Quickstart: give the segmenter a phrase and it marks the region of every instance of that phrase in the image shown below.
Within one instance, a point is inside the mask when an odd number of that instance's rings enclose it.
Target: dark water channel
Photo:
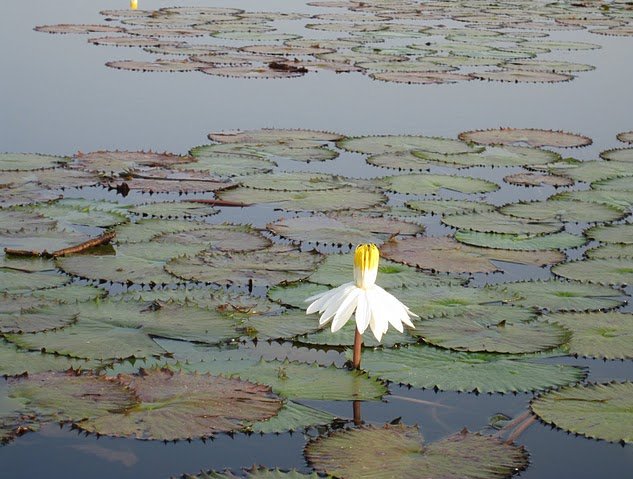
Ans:
[[[599,151],[618,146],[615,133],[633,128],[633,41],[581,32],[553,32],[552,38],[600,43],[602,50],[570,53],[568,60],[594,64],[597,70],[581,74],[573,82],[550,85],[519,85],[473,81],[453,85],[411,86],[370,81],[369,77],[318,72],[298,79],[257,81],[213,77],[197,73],[142,74],[105,68],[106,60],[143,57],[140,50],[89,46],[82,35],[44,35],[31,30],[37,24],[100,22],[99,9],[127,7],[127,0],[74,0],[5,2],[0,5],[2,49],[0,53],[0,151],[70,154],[102,149],[165,150],[180,153],[205,142],[208,131],[270,127],[320,129],[349,134],[409,133],[452,137],[464,130],[505,126],[561,129],[591,136],[594,145],[570,153],[581,159],[595,159]],[[39,432],[28,434],[0,449],[0,477],[164,478],[206,469],[242,468],[256,464],[309,471],[301,452],[308,438],[317,432],[272,435],[219,435],[215,440],[168,443],[89,436],[50,424]],[[362,416],[367,423],[380,424],[399,418],[404,424],[418,424],[427,442],[465,428],[487,431],[490,418],[499,412],[514,418],[524,412],[532,395],[477,395],[415,390],[392,384],[384,401],[362,403]],[[627,478],[633,470],[633,447],[585,439],[535,423],[516,440],[530,452],[530,467],[519,475],[523,478]],[[563,362],[589,368],[589,381],[633,380],[633,363],[569,358]],[[190,0],[185,5],[234,6],[253,10],[306,11],[302,1],[226,2]],[[384,171],[369,166],[351,153],[327,164],[326,170],[355,177],[384,175]],[[213,222],[236,220],[261,226],[280,215],[261,207],[238,210],[231,209],[211,218]],[[506,186],[489,198],[494,203],[545,198],[554,192],[553,187],[519,188]],[[475,277],[473,284],[551,276],[544,268],[513,268],[507,264],[506,273]],[[290,352],[296,358],[342,363],[340,353],[298,349]],[[304,402],[344,418],[352,418],[351,402]],[[265,357],[285,355],[291,347],[290,343],[257,345]],[[174,1],[140,0],[140,8],[152,9],[175,5]],[[92,198],[113,198],[115,194],[89,188],[78,194]],[[427,232],[432,235],[446,234],[436,218],[428,217]],[[279,167],[310,170],[314,165],[282,162]],[[490,170],[469,169],[467,175],[490,178]],[[502,178],[511,169],[492,173]],[[126,201],[138,200],[133,194]]]

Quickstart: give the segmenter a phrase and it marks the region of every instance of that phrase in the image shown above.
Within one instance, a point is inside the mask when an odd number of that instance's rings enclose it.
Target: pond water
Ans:
[[[552,40],[598,43],[602,49],[563,53],[566,61],[590,64],[597,69],[579,73],[571,82],[526,84],[479,81],[434,85],[412,85],[380,82],[356,73],[311,72],[298,79],[262,80],[217,77],[195,72],[173,73],[144,73],[109,69],[103,64],[114,59],[151,59],[150,55],[137,49],[88,45],[85,35],[49,35],[33,31],[33,26],[63,23],[104,23],[99,10],[128,8],[128,1],[33,0],[26,2],[5,2],[0,6],[3,73],[1,77],[0,150],[71,156],[79,151],[118,150],[151,150],[185,154],[194,146],[206,144],[208,132],[239,129],[296,128],[335,132],[345,135],[411,134],[454,138],[462,131],[503,127],[554,129],[590,136],[594,143],[583,148],[554,150],[581,160],[595,160],[602,150],[626,146],[616,140],[616,133],[633,129],[633,98],[630,81],[633,76],[633,40],[629,37],[601,36],[582,30],[549,32]],[[49,424],[0,447],[0,476],[18,478],[45,474],[50,477],[137,478],[171,477],[203,470],[238,469],[258,465],[311,472],[302,452],[308,440],[320,434],[314,427],[303,433],[218,435],[212,440],[161,442],[87,435],[69,427]],[[381,425],[399,419],[404,425],[418,424],[426,442],[436,441],[463,428],[492,434],[491,418],[500,413],[514,419],[526,411],[533,394],[474,394],[415,389],[391,383],[383,400],[361,403],[362,419],[369,424]],[[633,467],[633,447],[575,436],[536,421],[515,440],[529,451],[529,467],[517,475],[526,478],[564,478],[625,477]],[[544,199],[559,191],[549,186],[526,188],[503,183],[503,177],[523,169],[474,167],[454,174],[495,181],[502,187],[484,198],[493,205]],[[333,161],[304,163],[277,158],[278,170],[317,171],[359,178],[377,178],[393,172],[368,165],[362,155],[338,149],[340,156]],[[288,342],[245,342],[241,347],[269,359],[277,357],[342,366],[345,360],[341,349],[315,349]],[[554,362],[589,368],[589,382],[633,381],[632,362],[567,357]],[[190,1],[187,6],[239,7],[249,11],[329,13],[330,9],[311,7],[297,1]],[[479,287],[485,284],[553,277],[548,268],[499,262],[502,272],[472,275],[470,285]],[[262,205],[245,208],[224,208],[208,220],[214,224],[226,221],[263,226],[289,214]],[[147,201],[147,195],[132,193],[124,198],[113,191],[92,187],[70,192],[84,198],[137,203]],[[300,401],[349,421],[353,415],[352,401]],[[444,236],[454,231],[441,224],[439,216],[421,217],[427,236]],[[140,0],[139,9],[154,9],[178,5],[173,1]],[[302,22],[276,22],[282,31],[305,33]],[[578,235],[587,224],[568,224],[567,230]],[[568,250],[568,258],[580,258],[586,247]],[[449,173],[450,167],[432,166],[431,173]],[[153,196],[174,201],[177,195]],[[112,293],[126,289],[121,285],[113,285]],[[465,195],[443,194],[457,199]],[[395,202],[406,198],[395,194]],[[627,305],[620,312],[631,312]]]

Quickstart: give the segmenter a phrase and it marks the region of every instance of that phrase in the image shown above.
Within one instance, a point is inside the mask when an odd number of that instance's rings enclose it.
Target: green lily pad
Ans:
[[[633,148],[615,148],[611,150],[604,151],[600,153],[600,157],[604,160],[611,161],[621,161],[627,163],[633,162]]]
[[[497,208],[493,205],[483,202],[443,199],[436,200],[415,200],[406,202],[405,205],[412,210],[427,214],[450,215],[491,211]]]
[[[113,382],[130,391],[138,398],[139,404],[125,409],[119,414],[103,415],[79,422],[76,426],[87,431],[105,435],[167,441],[172,440],[210,437],[218,433],[243,430],[248,423],[273,417],[282,408],[282,401],[270,392],[270,388],[241,380],[180,372],[175,373],[166,369],[149,369],[138,375],[119,374]],[[236,409],[235,404],[241,405]]]
[[[220,351],[209,348],[197,347],[193,355],[189,353],[182,356],[176,353],[175,357],[181,361],[188,360],[183,366],[184,369],[201,373],[219,374],[227,377],[235,377],[271,386],[275,393],[292,400],[306,399],[321,400],[375,400],[383,396],[388,391],[381,382],[367,378],[366,374],[354,370],[340,369],[333,366],[326,367],[310,364],[286,361],[266,361],[253,358],[238,350]]]
[[[25,296],[4,294],[1,296],[2,302],[0,306],[0,333],[30,333],[61,328],[75,321],[78,313],[77,309],[73,306],[61,304],[45,299],[41,299],[31,296]]]
[[[610,178],[593,182],[590,186],[594,189],[599,190],[618,191],[633,192],[633,187],[630,183],[630,176],[621,176],[619,177]]]
[[[133,406],[136,402],[132,392],[102,376],[83,374],[52,372],[45,372],[19,378],[11,379],[9,383],[9,397],[22,401],[25,405],[25,409],[39,419],[45,421],[69,422],[82,420],[116,412]]]
[[[435,194],[444,189],[464,193],[484,193],[497,190],[500,187],[494,183],[488,181],[470,177],[428,174],[411,174],[383,178],[386,188],[397,193],[412,194],[418,195]]]
[[[191,149],[190,154],[196,159],[195,163],[179,166],[178,169],[182,169],[198,171],[205,171],[218,176],[226,177],[240,176],[248,174],[267,173],[271,172],[276,165],[275,161],[252,154],[240,153],[227,154],[215,152],[212,145],[203,145]]]
[[[462,215],[444,216],[441,222],[455,228],[482,232],[487,233],[494,233],[518,235],[538,235],[559,232],[564,225],[556,220],[550,219],[538,221],[516,217],[494,211],[463,214]]]
[[[351,137],[342,139],[337,142],[338,147],[348,151],[373,155],[418,150],[436,153],[449,154],[468,153],[481,151],[481,148],[473,147],[464,142],[447,138],[419,136],[367,136],[365,137]]]
[[[327,291],[330,288],[325,285],[304,281],[295,282],[274,286],[268,290],[268,297],[272,300],[284,305],[301,309],[304,315],[308,305],[305,299],[319,293]]]
[[[103,322],[87,319],[82,319],[70,326],[53,331],[29,334],[9,334],[4,337],[21,348],[33,351],[43,351],[76,358],[104,360],[132,358],[143,358],[162,355],[166,352],[142,331],[135,328],[120,327]]]
[[[25,292],[42,289],[57,287],[61,286],[69,282],[69,277],[60,275],[53,272],[27,271],[5,267],[0,267],[0,293],[4,293],[8,292],[12,293]]]
[[[461,243],[488,248],[530,251],[538,250],[557,249],[575,248],[583,245],[586,241],[583,237],[564,232],[534,236],[528,235],[523,235],[479,232],[464,230],[460,230],[455,233],[455,239]]]
[[[327,436],[320,437],[308,444],[305,451],[306,460],[318,471],[345,478],[369,477],[379,479],[394,477],[406,479],[459,477],[465,479],[477,479],[508,478],[518,471],[526,468],[528,464],[527,452],[523,448],[504,443],[501,439],[472,433],[464,430],[439,441],[425,445],[417,426],[386,425],[381,428],[372,426],[336,431]]]
[[[603,204],[578,201],[548,200],[534,202],[513,204],[502,207],[499,212],[508,215],[542,221],[585,222],[609,222],[622,218],[625,214],[624,210]]]
[[[58,167],[70,159],[66,157],[53,156],[38,154],[20,153],[0,153],[0,171],[34,170],[53,168]]]
[[[595,70],[595,67],[591,65],[579,63],[574,63],[565,61],[557,60],[528,59],[526,60],[517,60],[504,63],[502,67],[515,70],[523,70],[544,72],[565,73],[583,72]]]
[[[279,412],[274,417],[261,421],[253,423],[249,428],[250,431],[261,434],[280,433],[288,431],[293,431],[304,430],[312,427],[329,425],[337,418],[326,412],[299,404],[292,401],[286,401]],[[283,475],[279,477],[287,477]],[[260,477],[258,475],[253,477]]]
[[[394,235],[412,235],[423,232],[423,228],[417,225],[381,216],[367,215],[357,213],[320,216],[299,217],[288,219],[282,219],[266,226],[273,233],[296,242],[309,242],[319,244],[357,244],[367,242],[381,244]]]
[[[500,292],[506,296],[505,303],[554,311],[587,311],[609,309],[617,307],[625,303],[623,292],[606,286],[591,285],[570,281],[559,281],[554,279],[545,281],[530,281],[511,283],[506,283],[495,286],[487,287]]]
[[[619,312],[592,312],[590,313],[561,313],[548,316],[549,321],[564,327],[572,333],[571,337],[568,342],[569,354],[608,360],[633,359],[633,315]]]
[[[178,220],[170,220],[148,219],[124,225],[119,226],[115,228],[116,236],[116,243],[120,244],[125,243],[139,243],[149,241],[162,235],[170,233],[178,233],[188,231],[193,231],[197,229],[202,229],[209,226],[202,222],[198,222]]]
[[[57,371],[61,372],[70,369],[76,370],[83,369],[90,369],[99,363],[39,352],[25,351],[9,343],[2,341],[0,344],[0,375],[5,376],[18,376],[26,374],[31,375],[38,373],[49,371]]]
[[[346,347],[353,348],[356,328],[355,321],[348,321],[337,333],[332,333],[328,326],[318,331],[297,339],[297,341],[303,344],[323,346]],[[417,339],[411,336],[407,328],[404,334],[390,328],[382,337],[381,341],[377,341],[375,337],[369,333],[363,334],[363,346],[370,348],[382,346],[385,347],[393,347],[397,345],[411,344],[417,342]],[[318,325],[318,317],[311,317],[312,321]]]
[[[585,254],[587,258],[594,259],[619,258],[633,258],[633,244],[627,244],[609,243],[586,251]]]
[[[241,284],[272,285],[306,278],[316,267],[322,258],[319,254],[302,252],[294,248],[277,245],[260,251],[240,252],[227,252],[207,250],[193,257],[185,256],[172,259],[166,264],[165,269],[176,277],[189,281],[196,281],[219,284]]]
[[[584,190],[580,191],[576,191],[562,192],[550,198],[553,200],[572,200],[605,204],[616,208],[625,209],[631,208],[633,205],[633,192],[623,191],[595,190]]]
[[[323,477],[315,473],[307,474],[301,473],[295,470],[285,471],[277,469],[267,469],[263,467],[254,466],[250,469],[244,470],[244,474],[236,475],[229,471],[220,472],[214,471],[204,471],[195,475],[184,474],[181,479],[236,479],[240,478],[251,479],[318,479]]]
[[[507,145],[505,146],[488,146],[484,151],[476,153],[448,154],[440,154],[421,151],[413,151],[412,155],[426,161],[445,163],[461,167],[482,166],[504,167],[515,166],[540,165],[554,162],[560,160],[560,155],[553,152],[532,147],[527,147]]]
[[[585,234],[590,238],[605,243],[628,244],[633,244],[633,224],[618,224],[616,225],[599,225],[586,230]]]
[[[317,191],[337,189],[346,186],[351,186],[352,183],[342,178],[330,175],[317,173],[289,172],[277,172],[273,175],[266,174],[260,175],[250,175],[240,179],[240,184],[245,187],[262,190],[289,191]]]
[[[515,321],[511,319],[498,320],[484,315],[469,315],[455,318],[438,318],[422,321],[416,327],[414,335],[423,338],[425,342],[436,346],[460,351],[509,353],[514,354],[529,353],[553,349],[565,342],[569,338],[569,333],[561,327],[554,327],[550,324],[537,321]],[[513,318],[511,313],[508,318]]]
[[[614,442],[629,443],[633,442],[633,416],[631,412],[633,393],[633,382],[628,382],[617,383],[577,385],[546,393],[531,402],[530,408],[542,421],[575,434],[579,434],[592,439],[600,439]]]
[[[327,142],[331,142],[341,139],[342,135],[334,133],[322,131],[299,129],[280,129],[264,128],[258,130],[219,132],[213,132],[208,135],[209,139],[216,142],[225,143],[251,143],[256,145],[263,144],[271,144],[288,145],[297,148],[301,148],[319,146]]]
[[[527,357],[488,353],[478,353],[456,352],[434,348],[429,346],[411,346],[394,350],[368,350],[364,352],[362,366],[370,375],[419,388],[434,388],[447,391],[473,391],[481,393],[491,393],[526,392],[551,388],[581,381],[585,378],[586,373],[582,368],[558,364],[547,364],[539,363]]]
[[[633,175],[629,163],[613,161],[585,161],[577,164],[565,164],[561,170],[557,172],[556,164],[551,164],[551,173],[564,175],[577,181],[589,182],[592,183],[602,180],[619,177],[629,177]]]
[[[498,129],[478,130],[463,132],[458,135],[461,140],[486,145],[515,145],[526,144],[531,147],[538,147],[547,146],[561,148],[577,147],[589,145],[593,142],[590,138],[580,135],[561,131],[534,129],[500,128]]]
[[[258,204],[287,211],[308,211],[319,212],[357,210],[369,209],[387,201],[386,196],[379,192],[349,186],[329,190],[301,191],[262,190],[243,187],[221,191],[217,195],[221,200],[250,204]]]
[[[395,242],[389,242],[382,247],[382,255],[389,259],[426,270],[459,273],[492,272],[500,270],[492,261],[502,261],[520,264],[528,264],[541,265],[557,263],[564,260],[564,255],[557,251],[538,251],[538,252],[484,248],[480,248],[459,243],[449,237],[419,237]]]
[[[626,258],[619,258],[595,259],[567,262],[553,266],[551,271],[556,275],[566,278],[580,281],[594,283],[624,285],[633,283],[633,258]]]
[[[134,206],[129,211],[144,218],[148,217],[156,219],[185,219],[206,217],[218,214],[220,210],[209,205],[198,203],[184,201],[182,202],[171,202],[151,203]]]

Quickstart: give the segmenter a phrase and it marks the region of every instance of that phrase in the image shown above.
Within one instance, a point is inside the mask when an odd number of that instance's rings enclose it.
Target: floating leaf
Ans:
[[[577,181],[591,182],[592,183],[601,180],[618,177],[632,176],[633,172],[631,171],[630,164],[625,162],[607,161],[586,161],[572,164],[566,163],[558,169],[556,163],[551,166],[550,170],[555,174],[560,174],[571,178]]]
[[[243,430],[247,423],[272,417],[282,408],[282,402],[270,392],[270,388],[235,379],[179,372],[175,373],[168,370],[149,369],[138,375],[121,374],[113,381],[133,393],[140,403],[117,414],[102,415],[77,423],[78,427],[89,432],[120,437],[131,437],[139,439],[167,440],[188,439],[209,437],[218,433]]]
[[[450,215],[480,212],[491,211],[496,207],[484,202],[467,201],[461,200],[439,199],[441,200],[416,200],[405,203],[408,208],[427,214]]]
[[[442,217],[442,223],[455,228],[483,232],[507,234],[520,235],[538,235],[559,232],[563,226],[560,220],[548,218],[547,221],[538,221],[520,218],[494,211],[488,211],[479,213],[469,213],[460,215],[446,216]]]
[[[625,132],[621,132],[616,136],[618,140],[627,143],[633,143],[633,131],[629,131]]]
[[[490,261],[503,261],[521,264],[531,264],[542,265],[560,262],[565,258],[560,252],[546,251],[533,252],[480,248],[461,244],[447,237],[434,238],[420,237],[385,244],[382,249],[382,253],[386,258],[423,269],[445,272],[491,272],[500,270]]]
[[[119,27],[95,24],[58,24],[56,25],[46,25],[36,26],[33,30],[40,32],[55,34],[77,34],[100,33],[120,33],[125,31],[123,28]]]
[[[206,217],[218,214],[220,210],[211,206],[199,203],[183,201],[184,202],[171,202],[151,203],[134,206],[129,211],[142,217],[165,219],[184,219]]]
[[[575,248],[583,245],[586,241],[583,237],[565,232],[560,232],[551,234],[537,235],[539,236],[479,232],[464,230],[460,230],[455,233],[455,239],[461,243],[488,248],[530,251],[539,250]]]
[[[97,151],[88,153],[78,153],[74,158],[71,167],[92,172],[111,174],[120,174],[130,170],[138,169],[144,167],[162,167],[167,168],[179,164],[194,161],[191,157],[175,155],[168,153],[158,153],[138,151],[134,152],[130,151]]]
[[[633,148],[617,148],[615,149],[607,150],[600,153],[600,157],[608,161],[615,161],[626,162],[630,163],[633,162]]]
[[[501,213],[512,216],[542,221],[585,222],[609,222],[622,218],[625,213],[622,209],[598,203],[591,203],[579,201],[548,200],[524,203],[512,204],[505,206],[500,209]]]
[[[351,137],[342,139],[337,142],[337,146],[348,151],[375,155],[377,154],[401,152],[415,150],[446,154],[455,154],[482,151],[464,142],[452,139],[437,137],[415,136],[366,136],[364,137]]]
[[[314,253],[303,253],[296,249],[282,246],[274,246],[260,251],[242,252],[235,253],[216,251],[205,251],[194,257],[180,257],[170,260],[165,267],[168,272],[182,279],[190,281],[197,281],[220,284],[240,284],[271,285],[303,279],[310,274],[321,260],[321,256]]]
[[[63,157],[37,154],[21,153],[0,153],[0,171],[34,170],[44,169],[57,167],[68,161],[70,158]]]
[[[41,299],[31,296],[24,296],[3,294],[0,309],[0,333],[30,333],[61,328],[75,321],[78,311],[73,306],[63,305],[47,299]]]
[[[30,291],[61,286],[69,282],[69,278],[52,272],[29,271],[25,271],[8,267],[0,267],[0,293],[10,292],[11,293],[26,292]]]
[[[456,352],[434,348],[429,346],[410,346],[394,350],[366,350],[363,355],[363,368],[372,376],[376,376],[386,380],[406,384],[418,388],[434,388],[447,391],[475,391],[481,393],[491,393],[526,392],[546,389],[578,382],[585,378],[586,372],[580,368],[559,364],[545,364],[536,362],[527,357],[515,357],[501,354]]]
[[[492,166],[496,167],[515,166],[538,165],[554,162],[560,159],[560,155],[556,153],[536,148],[532,148],[508,145],[509,146],[489,146],[484,151],[476,153],[448,154],[450,155],[443,154],[431,153],[420,151],[413,151],[412,155],[426,161],[430,161],[455,165],[462,167],[481,166]]]
[[[633,315],[619,312],[594,312],[592,313],[561,313],[548,316],[548,320],[564,327],[573,334],[568,342],[569,353],[586,357],[611,360],[618,359],[633,359]]]
[[[31,375],[42,372],[51,371],[57,371],[61,372],[70,369],[83,369],[93,367],[98,363],[79,360],[57,355],[38,352],[25,351],[16,347],[9,343],[2,341],[0,344],[0,375],[7,376],[19,376],[25,374]]]
[[[431,194],[435,194],[443,189],[465,193],[482,193],[494,191],[499,188],[497,184],[484,180],[470,177],[427,174],[412,174],[408,175],[394,176],[382,178],[385,183],[387,189],[398,193],[422,195]]]
[[[268,290],[268,297],[272,300],[284,305],[291,306],[295,308],[300,308],[304,315],[308,304],[305,299],[319,293],[327,291],[329,288],[325,285],[304,281],[300,281],[274,286]]]
[[[478,144],[489,145],[515,145],[526,144],[531,147],[538,147],[547,146],[560,148],[564,148],[585,146],[591,144],[592,140],[587,137],[562,131],[531,129],[503,128],[498,129],[482,130],[476,130],[459,133],[459,138],[464,141],[470,141]]]
[[[609,243],[586,251],[585,254],[587,258],[594,259],[617,258],[633,258],[633,244],[627,244]]]
[[[28,411],[42,420],[64,422],[77,421],[117,412],[134,405],[136,401],[132,392],[104,377],[86,374],[80,375],[69,373],[50,372],[30,375],[22,378],[11,379],[9,383],[10,397],[24,402]]]
[[[501,292],[507,296],[504,302],[525,307],[534,307],[554,311],[584,311],[610,309],[621,305],[625,302],[622,291],[617,290],[606,286],[592,285],[569,281],[552,280],[543,281],[531,281],[508,283],[488,287]]]
[[[413,235],[424,230],[420,226],[380,216],[374,216],[359,214],[340,214],[335,216],[318,216],[300,217],[280,220],[267,226],[273,233],[296,242],[302,242],[342,244],[356,244],[367,242],[381,244],[393,235]]]
[[[251,188],[242,187],[218,192],[217,196],[222,200],[250,204],[254,203],[289,211],[311,211],[318,212],[358,210],[367,209],[386,202],[387,198],[383,193],[350,186],[327,190],[303,191],[259,190]]]
[[[513,311],[506,308],[508,316],[500,321],[496,318],[487,316],[484,309],[484,315],[473,314],[454,318],[438,318],[421,321],[416,327],[414,335],[423,338],[425,342],[439,347],[462,351],[511,353],[516,354],[543,351],[555,348],[565,342],[570,335],[563,327],[552,328],[550,324],[537,321],[515,321],[512,317]]]
[[[511,62],[507,62],[502,65],[503,67],[514,70],[520,70],[544,72],[564,73],[568,73],[590,71],[596,69],[592,65],[556,60],[529,59],[527,60],[516,60]]]
[[[344,478],[369,477],[379,479],[394,477],[406,479],[452,478],[475,479],[510,478],[517,470],[525,469],[528,464],[527,454],[523,448],[508,444],[497,438],[471,433],[465,430],[424,446],[422,436],[417,427],[398,425],[386,425],[381,428],[366,425],[360,428],[335,431],[328,436],[320,437],[308,444],[305,451],[306,459],[316,470]]]
[[[580,191],[573,191],[560,193],[552,197],[553,200],[573,200],[598,203],[606,204],[621,209],[627,209],[633,206],[633,192],[621,191],[595,190],[584,190]]]
[[[292,401],[286,401],[277,415],[269,419],[253,423],[250,427],[249,430],[255,433],[265,434],[274,433],[280,433],[290,431],[304,430],[311,427],[330,425],[337,418],[326,412],[302,405]],[[272,479],[276,476],[267,475],[259,473],[255,475],[250,475],[247,477],[269,477]],[[289,473],[279,473],[279,477],[294,477]],[[305,476],[297,474],[297,478]],[[317,479],[315,475],[314,479]]]
[[[143,358],[162,355],[166,352],[143,332],[134,328],[117,327],[100,321],[83,319],[70,326],[54,331],[30,334],[14,334],[6,335],[6,339],[12,342],[21,348],[33,351],[43,351],[78,358],[102,360],[134,358]]]
[[[575,434],[579,434],[592,439],[601,439],[614,442],[629,443],[633,442],[633,417],[630,412],[633,400],[633,383],[628,381],[623,383],[593,384],[571,386],[555,391],[548,392],[533,400],[530,405],[531,410],[544,422],[563,429]]]
[[[601,242],[606,243],[629,244],[633,244],[633,224],[617,224],[615,225],[603,225],[595,226],[585,231],[585,233],[588,237]]]
[[[557,187],[570,186],[574,184],[574,180],[572,179],[561,176],[535,173],[518,173],[504,177],[504,181],[510,184],[522,186],[550,186]]]
[[[606,259],[596,259],[568,262],[553,266],[552,271],[555,275],[570,279],[586,282],[606,284],[622,284],[624,285],[633,283],[633,258],[610,258]]]
[[[626,176],[627,177],[616,177],[598,181],[592,183],[591,187],[597,190],[619,191],[623,191],[633,193],[633,186],[631,186],[630,177]]]
[[[241,478],[252,479],[318,479],[322,477],[315,473],[309,474],[301,473],[295,470],[286,471],[282,471],[278,469],[267,469],[263,467],[253,467],[244,471],[244,474],[236,475],[229,471],[220,472],[210,471],[202,472],[196,475],[191,475],[187,474],[183,475],[181,479],[237,479]],[[283,414],[283,408],[280,414]],[[275,421],[274,417],[271,421]]]
[[[188,165],[183,165],[178,169],[184,169],[198,171],[206,171],[212,174],[231,177],[249,174],[266,173],[272,172],[273,167],[277,165],[273,161],[254,155],[233,153],[235,154],[224,154],[215,152],[212,145],[206,145],[192,148],[189,153],[197,160],[193,163]]]
[[[278,172],[273,175],[264,174],[256,175],[252,175],[240,179],[241,186],[262,190],[289,191],[317,191],[338,189],[347,186],[351,186],[353,183],[342,178],[331,175],[317,173],[301,172],[287,173],[289,172]]]

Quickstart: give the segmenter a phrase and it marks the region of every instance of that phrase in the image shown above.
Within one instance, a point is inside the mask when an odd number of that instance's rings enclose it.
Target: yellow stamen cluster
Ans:
[[[379,250],[375,244],[361,244],[356,247],[354,258],[354,266],[364,271],[374,270],[378,268],[379,258]]]

